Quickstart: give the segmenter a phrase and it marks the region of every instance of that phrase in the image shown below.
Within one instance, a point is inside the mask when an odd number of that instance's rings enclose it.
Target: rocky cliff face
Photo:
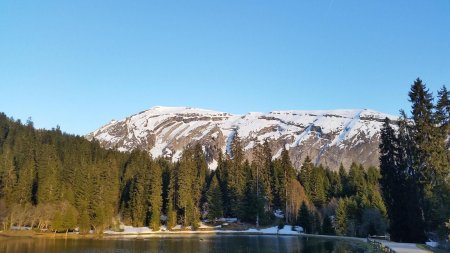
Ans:
[[[226,152],[232,139],[237,135],[241,138],[247,157],[251,160],[251,149],[257,143],[261,143],[267,139],[275,157],[279,156],[284,145],[288,148],[295,167],[300,168],[302,162],[306,156],[310,156],[316,164],[322,164],[332,169],[337,170],[341,161],[347,168],[353,161],[369,166],[378,166],[378,147],[382,122],[385,117],[395,117],[365,109],[359,110],[299,111],[275,111],[267,113],[250,113],[243,115],[233,115],[228,113],[185,107],[154,107],[148,110],[119,121],[114,121],[87,135],[86,139],[97,139],[104,148],[116,148],[121,151],[130,151],[134,149],[145,150],[154,157],[164,156],[176,161],[181,155],[182,150],[186,145],[200,143],[203,147],[212,170],[216,167],[218,154]]]

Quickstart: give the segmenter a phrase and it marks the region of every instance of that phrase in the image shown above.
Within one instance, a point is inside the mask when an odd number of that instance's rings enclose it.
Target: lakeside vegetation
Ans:
[[[187,146],[179,161],[174,163],[162,158],[152,158],[142,150],[126,153],[103,149],[97,141],[90,142],[82,137],[62,133],[60,129],[46,130],[35,129],[31,120],[23,123],[0,113],[0,219],[3,230],[27,226],[39,231],[66,232],[78,228],[82,235],[92,230],[99,235],[106,229],[119,230],[120,222],[138,227],[147,226],[158,231],[161,225],[166,225],[169,229],[178,224],[196,229],[202,219],[213,221],[222,217],[237,217],[240,221],[256,226],[281,225],[285,224],[300,225],[309,233],[365,237],[370,234],[384,235],[389,230],[393,239],[407,241],[424,241],[426,232],[433,232],[442,237],[448,234],[444,223],[449,216],[449,191],[448,140],[450,106],[446,90],[440,91],[437,105],[432,105],[432,96],[418,79],[413,86],[410,95],[413,106],[413,116],[410,120],[404,113],[395,128],[387,119],[382,133],[381,156],[381,169],[353,164],[348,168],[340,167],[338,171],[332,171],[320,165],[315,166],[308,156],[299,169],[293,167],[287,150],[283,150],[280,156],[274,159],[268,142],[256,145],[253,149],[253,161],[247,161],[238,135],[233,138],[229,152],[220,156],[216,171],[209,170],[206,157],[200,145]],[[282,210],[283,216],[275,217],[276,210]]]

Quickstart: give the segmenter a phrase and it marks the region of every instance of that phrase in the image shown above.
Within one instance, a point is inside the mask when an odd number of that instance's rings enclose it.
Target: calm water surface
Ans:
[[[357,253],[367,252],[363,243],[345,241],[289,236],[241,236],[221,235],[217,236],[203,235],[198,236],[172,237],[156,237],[141,239],[66,239],[13,239],[0,241],[0,252],[9,253],[24,253],[31,252],[54,253],[80,253],[84,252],[89,253],[142,253],[146,252],[169,253],[203,253],[210,252],[233,253],[247,252],[256,253],[287,252],[316,253],[344,253],[348,252]]]

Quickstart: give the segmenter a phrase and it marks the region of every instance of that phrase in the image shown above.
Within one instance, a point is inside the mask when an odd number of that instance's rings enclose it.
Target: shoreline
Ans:
[[[190,237],[213,236],[273,236],[292,237],[294,236],[306,238],[317,238],[333,240],[340,240],[351,241],[361,243],[372,244],[365,238],[342,236],[313,234],[297,233],[285,234],[261,232],[256,231],[214,230],[200,230],[194,231],[185,230],[181,231],[159,231],[148,233],[143,233],[135,234],[131,233],[109,234],[105,233],[101,234],[51,233],[31,231],[0,231],[0,243],[2,240],[19,239],[26,239],[30,240],[39,239],[59,239],[82,240],[119,240],[123,239],[128,240],[139,240],[153,238],[165,238]],[[411,243],[402,243],[390,242],[382,240],[375,240],[384,246],[399,253],[432,253],[432,251],[428,249],[422,249]]]
[[[338,240],[349,240],[363,242],[367,242],[366,238],[327,235],[307,234],[302,233],[292,234],[267,233],[255,231],[241,231],[225,230],[221,231],[213,230],[212,231],[205,230],[201,231],[170,231],[134,234],[133,233],[123,234],[82,234],[84,235],[73,233],[46,233],[31,231],[7,231],[0,232],[0,241],[2,240],[14,238],[21,239],[19,238],[30,239],[44,238],[51,239],[101,239],[141,239],[157,237],[174,237],[197,236],[205,235],[210,236],[222,236],[226,235],[235,236],[286,236],[293,237],[291,236],[318,238]]]
[[[31,231],[0,231],[0,241],[12,239],[26,239],[30,240],[37,239],[60,239],[83,240],[118,240],[122,239],[131,240],[139,240],[153,238],[168,238],[187,237],[216,236],[284,236],[292,237],[294,236],[306,238],[317,238],[333,240],[340,240],[351,241],[370,244],[370,242],[365,238],[343,236],[295,233],[285,234],[281,233],[271,233],[260,231],[259,233],[256,229],[249,231],[245,230],[241,231],[231,230],[203,230],[191,231],[187,230],[177,231],[159,231],[147,233],[124,233],[118,232],[114,234],[105,233],[101,234],[50,233]],[[376,240],[384,246],[400,253],[412,252],[417,253],[432,253],[431,251],[418,248],[415,244],[390,242],[382,240]]]

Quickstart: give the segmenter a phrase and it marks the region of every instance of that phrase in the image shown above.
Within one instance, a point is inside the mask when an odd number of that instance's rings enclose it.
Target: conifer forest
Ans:
[[[449,131],[450,115],[449,93],[444,86],[434,97],[421,80],[416,79],[409,90],[410,111],[401,111],[399,119],[386,119],[381,134],[380,167],[367,167],[354,163],[348,168],[341,165],[338,171],[333,171],[306,158],[298,169],[294,167],[286,149],[275,160],[270,145],[266,142],[258,144],[253,148],[251,162],[245,158],[239,136],[234,137],[228,151],[220,156],[216,170],[208,169],[207,159],[200,145],[186,146],[178,162],[154,157],[143,151],[122,152],[102,148],[97,141],[88,141],[83,137],[64,133],[57,127],[51,130],[36,129],[30,119],[25,123],[0,113],[0,224],[3,230],[25,226],[42,231],[61,233],[77,229],[82,233],[102,233],[105,229],[118,230],[120,223],[137,227],[147,226],[157,231],[164,224],[169,230],[179,224],[185,228],[198,229],[200,222],[207,220],[213,224],[222,217],[232,217],[252,227],[288,224],[302,226],[306,233],[363,237],[390,234],[392,241],[423,242],[431,236],[443,239],[449,235],[450,201]]]

